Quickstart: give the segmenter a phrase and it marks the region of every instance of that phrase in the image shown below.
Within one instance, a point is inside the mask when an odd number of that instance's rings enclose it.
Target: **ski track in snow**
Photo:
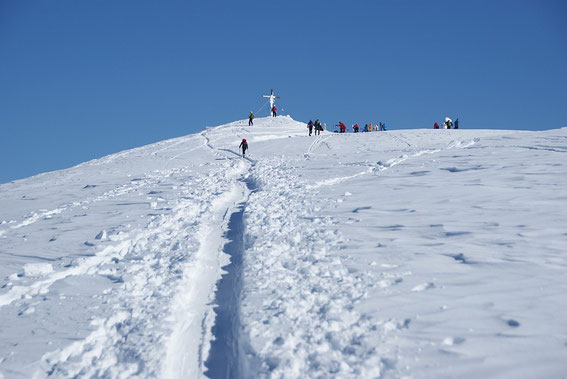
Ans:
[[[43,367],[35,376],[40,377],[45,373],[68,377],[81,376],[95,376],[128,377],[134,374],[144,376],[158,376],[155,366],[140,366],[137,362],[158,362],[164,352],[155,349],[154,344],[159,343],[170,347],[166,352],[164,372],[177,374],[169,377],[196,377],[200,367],[191,366],[200,352],[187,350],[192,344],[186,345],[187,328],[193,336],[195,327],[201,329],[199,313],[211,301],[209,297],[220,274],[219,259],[221,236],[213,237],[213,233],[222,233],[219,219],[234,202],[240,200],[235,191],[233,178],[238,176],[244,168],[241,163],[234,166],[223,168],[216,174],[208,178],[195,178],[193,184],[198,186],[179,195],[200,194],[195,200],[182,200],[174,208],[172,212],[153,221],[143,230],[132,232],[133,236],[115,246],[107,247],[95,257],[84,260],[76,267],[62,272],[58,272],[28,288],[27,295],[47,290],[53,282],[64,277],[92,272],[98,274],[124,278],[124,287],[116,291],[116,315],[108,319],[93,320],[93,325],[98,327],[86,339],[75,343],[62,350],[46,354],[42,359]],[[155,314],[154,308],[162,306],[167,310],[167,299],[173,299],[173,318],[165,319]],[[173,325],[173,341],[163,341],[163,328],[168,324]],[[136,351],[137,359],[133,362],[126,361],[121,357],[129,351]],[[125,267],[115,268],[115,261],[129,260]],[[166,281],[176,280],[181,283],[176,286],[165,286]],[[177,358],[185,355],[188,363],[184,365]],[[22,296],[21,290],[14,293],[9,292],[12,301],[16,294]],[[188,256],[187,252],[195,250],[196,254]],[[218,180],[226,176],[232,180]],[[200,288],[193,288],[197,282]]]
[[[433,154],[441,152],[441,149],[428,149],[426,150],[422,150],[415,152],[410,155],[405,154],[395,158],[390,159],[385,163],[378,162],[375,167],[368,167],[368,169],[359,173],[353,175],[323,180],[311,185],[306,185],[308,190],[316,189],[322,186],[328,186],[333,185],[364,175],[378,171],[384,171],[389,169],[412,158],[419,157],[426,154]],[[474,145],[478,140],[472,140],[470,141],[456,141],[451,143],[446,149],[461,148],[467,148]],[[313,146],[318,146],[320,142],[315,145],[319,140],[317,140],[310,146],[307,154],[310,154]],[[402,141],[410,146],[406,141]]]
[[[198,377],[203,369],[209,335],[204,334],[199,345],[186,343],[204,327],[210,328],[211,319],[205,325],[199,316],[209,317],[215,284],[220,276],[221,249],[224,241],[222,236],[230,210],[245,197],[245,185],[238,180],[247,169],[246,160],[229,160],[212,145],[205,131],[206,145],[216,156],[225,158],[220,168],[197,177],[187,177],[186,188],[179,192],[179,198],[168,206],[172,211],[155,217],[142,229],[119,234],[119,242],[104,248],[92,257],[79,259],[73,267],[53,272],[26,286],[14,286],[0,296],[0,306],[6,306],[15,301],[47,293],[55,282],[69,277],[83,275],[103,275],[125,284],[106,295],[114,297],[114,314],[106,319],[95,319],[90,323],[94,329],[87,337],[59,350],[44,354],[40,368],[33,377],[39,378],[52,375],[68,377],[87,376],[129,377],[133,375],[175,377]],[[122,186],[97,197],[33,215],[12,228],[25,227],[74,207],[82,206],[137,190],[143,186],[151,186],[151,180],[140,180],[129,186]],[[142,362],[159,362],[163,355],[167,356],[160,371],[158,365],[141,365]],[[170,317],[154,311],[160,307],[172,309]],[[164,339],[164,331],[172,327],[171,339]],[[135,350],[135,359],[123,359]],[[164,179],[154,173],[153,181]],[[105,160],[111,163],[117,158]],[[166,151],[167,147],[156,152]],[[169,282],[177,285],[164,285]]]

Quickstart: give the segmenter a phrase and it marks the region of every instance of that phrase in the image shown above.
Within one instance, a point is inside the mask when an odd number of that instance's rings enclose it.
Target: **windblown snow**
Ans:
[[[561,378],[567,373],[567,214],[567,128],[543,132],[488,130],[413,130],[308,136],[305,125],[283,116],[257,119],[252,127],[240,121],[101,158],[67,169],[0,185],[0,378],[88,377],[235,378],[361,378],[524,377]],[[250,147],[245,159],[240,156],[237,145],[246,137]]]

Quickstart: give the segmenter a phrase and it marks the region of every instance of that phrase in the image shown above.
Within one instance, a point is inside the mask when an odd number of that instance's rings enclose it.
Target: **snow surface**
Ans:
[[[325,133],[308,138],[305,124],[281,116],[256,119],[253,128],[244,120],[90,161],[69,169],[44,174],[0,186],[0,378],[85,377],[161,377],[165,378],[234,377],[440,378],[445,377],[565,377],[567,349],[567,254],[567,128],[543,132],[483,130],[411,130],[350,134]],[[216,325],[217,313],[230,297],[231,325]],[[251,149],[243,160],[238,154],[240,139],[247,138]],[[218,282],[226,271],[233,270],[228,294]],[[235,332],[226,343],[225,329]],[[241,253],[242,264],[230,264]]]

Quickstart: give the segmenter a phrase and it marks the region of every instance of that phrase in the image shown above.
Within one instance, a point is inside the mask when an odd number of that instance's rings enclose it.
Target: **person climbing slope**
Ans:
[[[245,157],[245,153],[248,148],[248,145],[246,139],[242,139],[242,140],[239,146],[242,150],[242,156]]]
[[[254,114],[251,110],[249,116],[249,126],[252,126],[253,124]]]
[[[307,127],[309,131],[309,136],[313,135],[312,134],[313,126],[314,126],[312,121],[311,119],[307,125]]]

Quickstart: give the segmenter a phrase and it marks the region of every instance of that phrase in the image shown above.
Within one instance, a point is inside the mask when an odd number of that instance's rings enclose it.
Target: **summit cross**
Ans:
[[[271,94],[269,95],[263,95],[264,98],[269,98],[270,104],[270,115],[272,115],[272,110],[275,104],[275,100],[276,98],[280,98],[279,96],[275,96],[274,93],[273,89],[271,89]]]

